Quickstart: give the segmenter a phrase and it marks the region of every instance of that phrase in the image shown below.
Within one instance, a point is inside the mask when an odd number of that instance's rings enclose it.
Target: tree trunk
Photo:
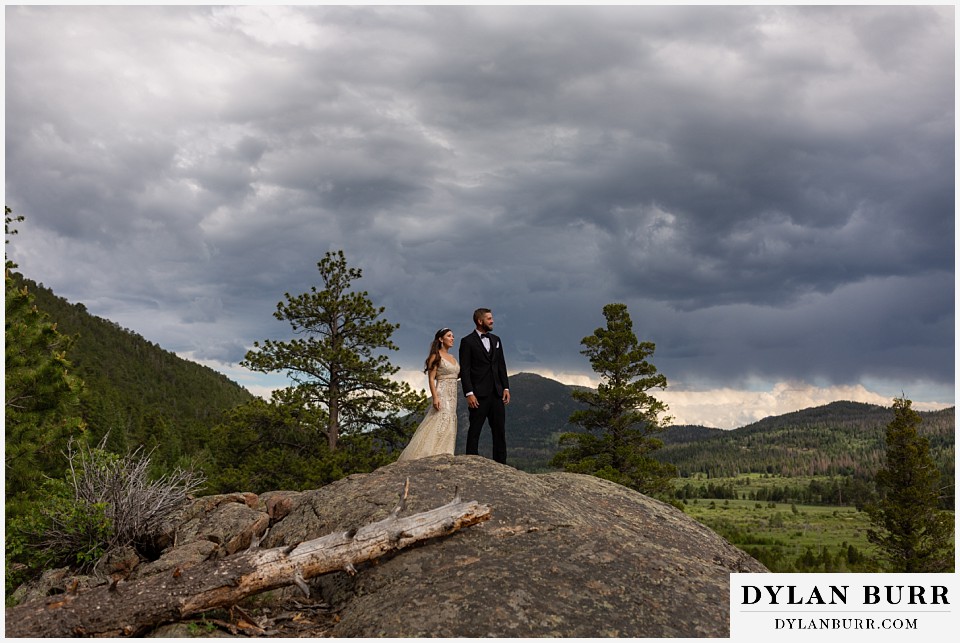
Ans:
[[[328,425],[327,429],[328,445],[331,452],[336,450],[339,434],[340,398],[340,393],[338,381],[339,374],[337,368],[331,367],[330,372],[330,382],[328,392]]]
[[[231,605],[250,595],[294,584],[307,592],[305,580],[324,574],[344,570],[355,574],[354,565],[406,547],[418,541],[446,535],[489,518],[490,508],[475,501],[465,502],[457,496],[452,502],[432,510],[402,518],[398,515],[405,505],[407,491],[388,518],[345,532],[331,534],[295,545],[262,550],[249,550],[224,559],[203,563],[185,570],[151,576],[128,583],[105,585],[75,594],[64,594],[6,609],[6,637],[128,636],[141,634],[163,623],[174,622],[196,613]]]

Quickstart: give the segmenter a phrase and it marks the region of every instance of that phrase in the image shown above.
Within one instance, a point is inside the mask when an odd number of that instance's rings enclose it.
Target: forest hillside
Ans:
[[[853,402],[840,401],[766,419],[731,431],[708,430],[692,438],[677,441],[672,434],[684,430],[674,426],[666,432],[665,446],[657,455],[658,459],[675,464],[682,474],[704,473],[711,477],[726,477],[744,473],[766,473],[786,476],[817,475],[848,475],[863,478],[872,477],[881,464],[884,453],[884,429],[892,418],[892,412],[888,407]],[[955,447],[954,423],[955,408],[922,413],[921,434],[929,439],[932,454],[943,474],[950,474],[951,485]]]
[[[108,448],[119,453],[143,445],[148,450],[157,447],[152,459],[156,465],[168,468],[186,461],[204,449],[210,429],[219,422],[223,412],[254,398],[247,390],[210,368],[181,358],[112,321],[92,315],[83,304],[72,304],[41,284],[37,284],[18,273],[12,273],[13,279],[21,286],[26,286],[34,296],[37,308],[46,313],[63,334],[74,337],[75,341],[68,354],[73,370],[84,382],[81,403],[82,414],[94,444],[109,432]]]

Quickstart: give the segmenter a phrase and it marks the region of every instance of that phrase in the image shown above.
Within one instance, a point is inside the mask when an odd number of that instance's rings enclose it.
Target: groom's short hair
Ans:
[[[479,308],[474,311],[473,316],[474,325],[478,325],[479,321],[488,313],[493,312],[487,308]]]

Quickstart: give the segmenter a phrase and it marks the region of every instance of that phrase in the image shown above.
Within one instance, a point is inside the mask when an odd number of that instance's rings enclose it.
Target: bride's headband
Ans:
[[[451,330],[451,329],[445,327],[437,331],[436,336],[438,339]]]

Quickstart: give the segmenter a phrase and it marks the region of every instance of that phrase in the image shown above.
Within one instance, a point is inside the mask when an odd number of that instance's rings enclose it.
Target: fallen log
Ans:
[[[307,591],[306,580],[342,569],[354,574],[354,566],[427,539],[448,535],[462,528],[489,519],[490,507],[473,501],[462,501],[458,494],[450,503],[428,511],[404,517],[398,516],[405,506],[409,480],[399,503],[386,519],[354,529],[283,547],[242,552],[224,559],[202,563],[186,570],[160,574],[133,581],[101,586],[73,594],[63,594],[5,609],[5,637],[136,636],[162,624],[176,621],[201,612],[234,604],[244,598],[264,591],[292,585]]]

